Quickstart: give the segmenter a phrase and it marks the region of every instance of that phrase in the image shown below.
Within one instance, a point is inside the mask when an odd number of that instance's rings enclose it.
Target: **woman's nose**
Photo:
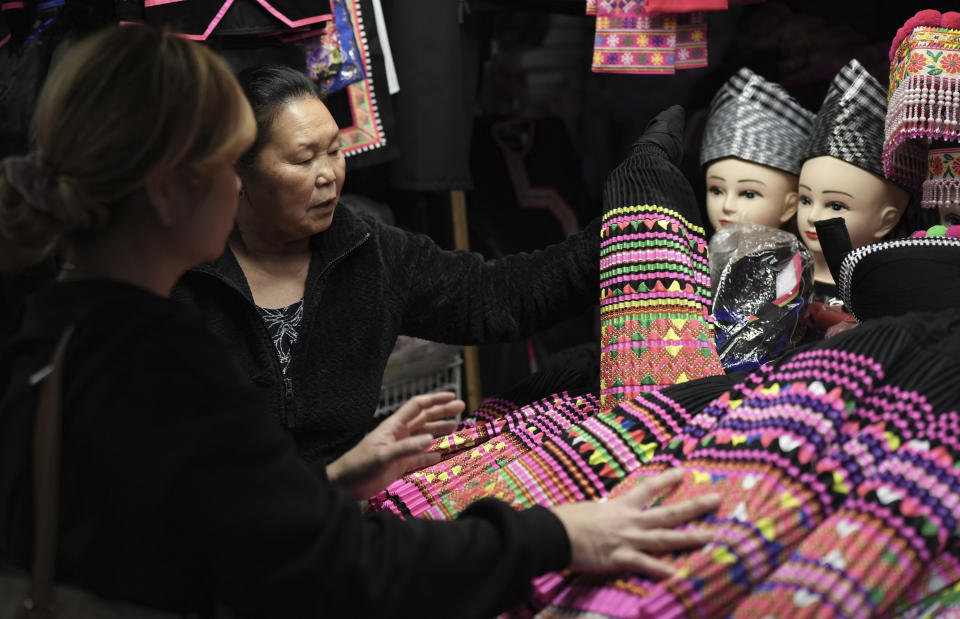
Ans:
[[[316,186],[321,187],[333,181],[335,176],[331,165],[327,158],[323,158],[323,161],[319,162],[317,171]]]

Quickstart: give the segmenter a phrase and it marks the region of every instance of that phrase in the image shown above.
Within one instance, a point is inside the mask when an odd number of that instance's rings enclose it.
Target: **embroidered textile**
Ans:
[[[883,170],[888,177],[909,187],[919,188],[926,172],[925,146],[920,138],[942,139],[949,141],[960,141],[960,36],[960,30],[930,26],[918,26],[902,39],[891,57],[888,97],[889,101],[883,147]],[[932,206],[926,200],[923,206]]]
[[[345,0],[332,0],[331,4],[333,12],[334,20],[326,23],[321,33],[315,33],[304,41],[308,75],[316,81],[323,94],[328,95],[366,77],[363,60],[360,56],[349,11]]]
[[[935,149],[927,152],[927,174],[922,184],[922,195],[921,206],[930,208],[949,207],[960,205],[960,149],[953,148],[949,149]]]
[[[678,69],[705,67],[707,62],[706,33],[706,21],[703,13],[677,14],[673,13],[653,14],[645,9],[645,0],[596,0],[596,29],[592,70],[599,73],[655,74],[672,74]],[[589,4],[586,12],[590,14]]]
[[[723,373],[714,344],[711,314],[711,297],[708,249],[695,198],[681,172],[666,159],[641,152],[646,146],[635,146],[635,152],[611,173],[604,185],[600,254],[601,370],[600,394],[602,406],[609,406],[647,390]]]

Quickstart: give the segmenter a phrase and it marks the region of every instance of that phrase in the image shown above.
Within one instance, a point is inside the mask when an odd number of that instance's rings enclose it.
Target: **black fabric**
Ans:
[[[292,431],[304,459],[322,464],[344,453],[372,427],[384,367],[398,335],[403,334],[450,344],[474,344],[516,340],[597,303],[600,218],[574,237],[540,251],[486,262],[480,254],[442,250],[431,240],[357,215],[341,204],[331,227],[311,240],[313,255],[307,278],[300,334],[285,381],[272,343],[253,302],[249,287],[234,256],[228,249],[220,259],[187,272],[174,289],[172,297],[199,310],[208,329],[223,339],[226,349],[267,401],[265,413],[273,415]]]
[[[850,282],[850,310],[861,322],[887,316],[896,316],[919,311],[935,311],[953,307],[960,307],[960,245],[936,245],[931,238],[931,243],[923,246],[912,246],[878,245],[877,250],[862,257],[853,270]]]
[[[565,392],[572,396],[599,392],[600,384],[600,361],[599,348],[596,343],[589,343],[565,349],[547,358],[541,367],[535,372],[523,378],[495,397],[511,401],[521,405],[539,400],[548,396]]]
[[[816,221],[815,226],[822,252],[827,263],[829,270],[834,281],[840,281],[840,269],[843,259],[853,248],[851,240],[844,219],[839,217]]]
[[[289,29],[289,25],[256,0],[181,0],[177,2],[156,4],[145,7],[143,0],[126,0],[117,3],[121,19],[145,22],[155,26],[170,26],[180,32],[192,35],[225,35],[254,34]],[[268,0],[268,4],[285,19],[294,22],[330,13],[330,4],[311,0]],[[220,19],[211,32],[206,31],[216,19]]]
[[[682,156],[682,138],[684,126],[684,112],[681,106],[671,106],[649,122],[645,131],[633,144],[631,155],[612,171],[604,185],[603,201],[605,205],[625,206],[630,205],[666,205],[692,224],[701,225],[702,218],[689,183],[677,166]]]
[[[401,90],[394,97],[396,129],[391,138],[398,146],[401,156],[389,166],[391,185],[398,189],[427,191],[457,189],[469,189],[473,187],[469,163],[470,141],[478,60],[477,41],[460,24],[461,3],[448,0],[419,0],[415,2],[384,2],[389,39]]]
[[[106,596],[173,610],[207,610],[218,599],[247,617],[490,617],[529,594],[531,577],[569,563],[569,544],[560,521],[544,508],[518,512],[494,500],[479,501],[454,522],[402,521],[389,514],[361,517],[355,501],[312,473],[298,457],[289,436],[263,414],[259,394],[245,386],[219,344],[179,306],[133,286],[103,280],[53,284],[30,299],[23,328],[0,360],[0,557],[27,568],[32,544],[31,440],[38,387],[29,387],[28,378],[47,363],[59,335],[68,324],[78,324],[65,358],[60,546],[56,577]]]

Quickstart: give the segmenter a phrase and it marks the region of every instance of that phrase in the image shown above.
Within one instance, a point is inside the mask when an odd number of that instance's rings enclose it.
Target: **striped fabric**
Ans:
[[[803,161],[802,155],[810,136],[814,114],[804,108],[780,85],[766,80],[749,69],[744,67],[732,76],[718,91],[713,98],[701,148],[700,163],[706,165],[716,160],[733,157],[799,175]]]
[[[723,373],[713,339],[708,248],[696,201],[688,183],[678,169],[651,145],[638,145],[632,154],[611,173],[604,185],[600,262],[601,314],[601,405],[610,406],[648,390]]]
[[[811,137],[802,160],[826,155],[834,157],[882,177],[884,175],[881,161],[884,142],[884,127],[887,108],[886,91],[880,84],[856,59],[851,59],[834,78],[814,122]]]

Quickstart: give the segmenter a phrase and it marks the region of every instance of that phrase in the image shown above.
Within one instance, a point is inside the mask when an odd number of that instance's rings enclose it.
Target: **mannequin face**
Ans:
[[[939,211],[941,224],[947,226],[960,225],[960,205],[954,204],[949,206],[939,208]]]
[[[711,163],[706,170],[706,181],[707,189],[706,200],[708,219],[715,229],[730,223],[750,222],[776,228],[790,219],[797,210],[797,177],[783,171],[735,158],[724,158]]]
[[[840,217],[844,219],[854,249],[880,240],[897,224],[909,200],[908,194],[893,183],[851,164],[830,156],[821,156],[805,161],[799,180],[799,205],[797,213],[797,224],[801,238],[808,248],[814,255],[816,266],[815,278],[819,281],[831,281],[828,270],[824,273],[820,265],[825,266],[815,226],[816,221]]]

